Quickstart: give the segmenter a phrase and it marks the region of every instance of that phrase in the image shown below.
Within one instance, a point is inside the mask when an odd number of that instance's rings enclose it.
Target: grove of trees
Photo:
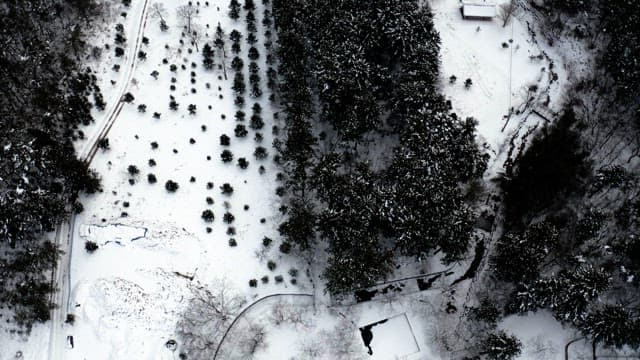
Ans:
[[[434,28],[429,7],[416,1],[377,0],[372,2],[348,1],[289,1],[275,0],[273,4],[274,23],[278,34],[279,73],[282,77],[278,93],[284,112],[285,130],[276,143],[287,174],[286,220],[280,226],[281,234],[301,251],[314,251],[318,238],[328,245],[328,262],[324,274],[330,294],[342,294],[372,285],[390,275],[398,254],[422,259],[441,251],[445,262],[454,262],[463,258],[472,239],[474,212],[463,200],[463,185],[481,175],[487,162],[475,143],[475,120],[464,120],[451,113],[438,89],[440,39]]]
[[[71,214],[80,191],[93,192],[99,190],[99,182],[83,162],[77,159],[71,140],[82,135],[76,129],[93,121],[90,112],[92,105],[87,98],[93,93],[98,107],[102,98],[92,70],[80,66],[87,46],[84,34],[92,19],[100,10],[93,1],[21,0],[17,1],[5,1],[0,9],[0,39],[3,49],[0,53],[0,77],[2,81],[0,101],[0,308],[10,308],[17,323],[28,331],[34,321],[48,321],[50,308],[49,296],[53,289],[50,279],[51,271],[56,264],[59,253],[57,246],[45,238],[45,233],[51,232]],[[75,209],[81,209],[81,204],[76,204]]]

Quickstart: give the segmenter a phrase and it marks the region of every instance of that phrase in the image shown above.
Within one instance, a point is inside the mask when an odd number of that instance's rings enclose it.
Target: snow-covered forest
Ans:
[[[640,190],[640,3],[632,0],[208,0],[10,0],[0,3],[0,359],[566,359],[635,358],[640,357]]]

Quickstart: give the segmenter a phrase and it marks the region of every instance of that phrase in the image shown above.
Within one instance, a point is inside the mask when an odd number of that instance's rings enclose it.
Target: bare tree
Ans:
[[[270,319],[273,324],[277,326],[284,324],[298,325],[308,323],[305,320],[304,309],[287,302],[281,300],[274,304],[271,310]]]
[[[512,17],[516,15],[519,9],[516,0],[511,0],[507,3],[501,4],[499,7],[498,16],[503,22],[503,28],[508,24]]]
[[[300,341],[298,345],[299,352],[296,358],[302,360],[312,360],[322,358],[324,354],[325,350],[324,344],[319,340],[315,338],[311,337],[307,337]]]
[[[202,27],[198,24],[193,24],[192,26],[192,30],[193,31],[189,32],[188,36],[192,44],[196,47],[196,51],[199,52],[199,48],[198,43],[202,40],[204,31]]]
[[[209,286],[205,287],[199,284],[189,286],[191,297],[188,305],[177,323],[177,332],[182,340],[184,351],[191,355],[191,358],[206,359],[212,358],[223,334],[246,302],[244,298],[237,294],[224,278],[215,281]]]
[[[266,339],[267,333],[264,326],[256,323],[251,323],[243,332],[242,336],[238,344],[238,349],[240,352],[243,359],[251,359],[259,351],[267,347]]]
[[[167,11],[162,3],[157,3],[156,1],[150,8],[150,16],[153,18],[157,18],[161,20],[161,21],[165,21],[164,17],[167,15]]]
[[[184,5],[177,8],[177,13],[178,17],[182,19],[187,27],[187,32],[191,34],[192,25],[195,19],[199,17],[199,13],[197,9],[192,5]]]

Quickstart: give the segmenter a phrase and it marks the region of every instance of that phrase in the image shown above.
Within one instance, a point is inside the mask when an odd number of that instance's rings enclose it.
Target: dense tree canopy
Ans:
[[[93,121],[90,112],[91,105],[86,98],[93,92],[101,100],[95,77],[90,70],[82,68],[79,60],[85,49],[84,28],[98,8],[92,1],[6,0],[0,8],[0,72],[3,84],[0,90],[0,305],[10,304],[14,308],[17,322],[29,328],[33,321],[44,321],[48,319],[50,306],[48,298],[52,290],[48,273],[57,261],[57,246],[43,240],[43,234],[52,230],[69,215],[80,191],[95,192],[100,185],[84,163],[77,159],[71,141],[76,135],[73,130],[75,126]]]

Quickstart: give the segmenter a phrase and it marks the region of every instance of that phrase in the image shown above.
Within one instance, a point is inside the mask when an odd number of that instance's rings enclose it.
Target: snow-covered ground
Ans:
[[[176,336],[176,323],[189,299],[189,284],[197,283],[205,286],[223,277],[250,301],[275,293],[314,293],[305,274],[306,266],[278,251],[279,198],[275,195],[277,167],[273,164],[272,133],[274,109],[267,100],[267,90],[259,101],[266,126],[261,131],[270,158],[262,161],[253,158],[255,130],[245,138],[234,137],[235,107],[230,83],[220,70],[203,70],[201,53],[181,33],[181,26],[175,10],[187,1],[164,1],[169,32],[160,32],[157,19],[149,17],[144,35],[150,43],[141,47],[147,54],[147,61],[137,61],[131,81],[125,86],[136,97],[132,104],[126,104],[108,134],[111,150],[99,150],[91,165],[101,175],[104,193],[81,198],[85,209],[76,219],[70,271],[70,311],[76,316],[74,325],[64,324],[64,335],[74,336],[74,349],[64,349],[63,359],[174,359],[178,355],[164,345]],[[498,18],[490,22],[462,21],[456,0],[431,0],[436,24],[442,39],[442,87],[458,116],[477,118],[480,141],[493,156],[490,177],[499,172],[511,140],[544,121],[526,112],[513,115],[505,128],[509,108],[519,109],[532,95],[538,103],[549,95],[555,111],[566,79],[557,49],[532,42],[527,29],[525,13],[504,28]],[[345,358],[369,358],[357,328],[387,318],[400,319],[374,330],[373,350],[377,359],[392,359],[398,355],[412,354],[406,359],[438,359],[431,349],[433,323],[443,307],[438,289],[387,300],[329,309],[326,298],[317,298],[314,307],[305,302],[288,304],[302,309],[301,320],[274,325],[272,313],[278,302],[267,301],[249,310],[238,324],[240,331],[249,321],[267,325],[267,347],[257,354],[258,359],[337,359],[327,344],[339,340],[351,343],[353,352]],[[563,344],[573,335],[563,331],[547,313],[506,319],[501,326],[520,335],[525,345],[523,359],[561,359]],[[136,1],[126,19],[116,15],[107,38],[112,47],[95,67],[109,109],[117,99],[126,74],[111,70],[114,63],[125,64],[124,59],[112,58],[114,23],[123,22],[128,41],[135,39],[135,13],[142,10]],[[201,2],[195,23],[201,26],[200,51],[205,42],[212,41],[219,22],[227,34],[235,27],[246,36],[245,12],[237,23],[227,17],[228,0]],[[47,359],[48,324],[36,326],[28,342],[2,333],[0,360],[9,359],[20,349],[26,359]],[[385,338],[404,336],[409,323],[416,341],[399,350]],[[226,164],[220,160],[222,133],[230,136],[234,161]],[[560,79],[550,86],[548,60],[534,58],[544,50],[553,61]],[[84,152],[100,125],[85,128],[88,140],[76,144],[79,151]],[[205,208],[214,211],[215,221],[206,224],[200,216]],[[94,241],[101,247],[91,255],[84,250],[85,240]],[[168,193],[163,186],[168,179],[180,184],[176,193]],[[228,182],[235,190],[231,196],[223,195],[218,187]],[[262,39],[259,43],[261,70],[267,70]],[[227,210],[236,217],[232,225],[223,224],[222,217]],[[239,168],[235,161],[243,156],[251,163],[245,171]],[[170,93],[180,105],[177,111],[168,110]],[[249,118],[254,101],[248,96],[244,110]],[[292,285],[289,269],[298,269],[297,284]],[[242,40],[242,56],[247,66],[247,42]],[[258,25],[263,13],[261,2],[256,2]],[[267,249],[261,244],[264,236],[275,240]],[[134,164],[141,173],[131,176],[126,169]],[[266,268],[267,259],[277,262],[274,272]],[[540,344],[549,349],[542,358],[536,350]],[[194,116],[186,110],[191,103],[198,107]],[[154,185],[146,180],[151,172],[158,178]],[[258,278],[257,288],[248,287],[248,280]],[[474,82],[469,90],[462,85],[468,77]],[[169,70],[170,63],[179,66],[175,74]],[[284,282],[276,284],[275,275],[283,275]],[[141,104],[148,106],[143,114],[136,109]],[[159,73],[157,81],[149,74],[156,69]],[[228,235],[229,226],[235,227],[235,235]],[[449,84],[450,75],[458,77],[455,83]],[[159,120],[152,116],[153,112],[161,113]],[[267,285],[258,279],[268,276]],[[228,245],[232,237],[238,246]],[[264,165],[264,175],[257,169]],[[234,71],[227,69],[231,80]]]

